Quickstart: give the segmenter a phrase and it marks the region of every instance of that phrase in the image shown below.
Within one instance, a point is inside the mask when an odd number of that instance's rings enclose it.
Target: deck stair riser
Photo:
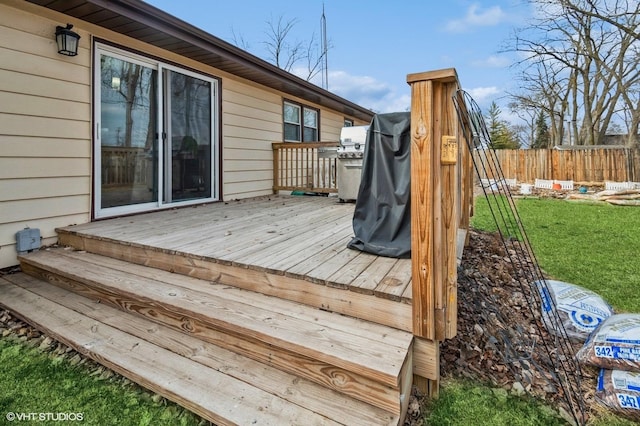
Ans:
[[[318,384],[348,396],[386,410],[399,417],[405,404],[412,370],[411,353],[412,336],[408,333],[336,314],[322,311],[288,301],[194,278],[133,264],[89,253],[60,249],[31,253],[21,259],[23,271],[87,298],[101,302],[201,340]]]
[[[271,272],[253,265],[241,265],[205,256],[126,241],[97,236],[86,233],[79,233],[70,228],[57,230],[60,244],[84,251],[162,270],[209,281],[214,281],[327,310],[374,322],[407,331],[412,330],[412,305],[389,297],[378,297],[371,291],[361,288],[350,288],[345,291],[345,285],[332,282],[321,282],[309,276],[278,272]],[[360,267],[364,270],[372,264],[366,253],[361,253],[357,258],[367,259]],[[343,277],[348,277],[350,273],[367,277],[366,271],[343,271]],[[381,258],[378,262],[385,262],[389,259]],[[375,279],[369,275],[370,281]]]
[[[125,313],[24,274],[16,274],[0,278],[0,305],[68,346],[161,395],[182,405],[208,420],[220,425],[251,424],[279,425],[284,424],[335,425],[367,424],[376,425],[391,425],[399,423],[399,418],[383,410],[231,352],[137,316]]]

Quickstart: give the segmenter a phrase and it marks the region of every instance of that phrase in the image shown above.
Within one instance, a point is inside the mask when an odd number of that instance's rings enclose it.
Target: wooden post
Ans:
[[[272,143],[273,161],[273,184],[272,186],[274,195],[278,193],[279,188],[282,184],[280,181],[281,166],[280,161],[280,149],[277,148],[275,143]]]
[[[459,226],[468,224],[468,219],[460,212],[468,207],[468,198],[464,197],[463,182],[468,185],[469,169],[462,173],[459,168],[467,168],[469,163],[466,151],[458,135],[458,122],[452,98],[459,86],[456,71],[452,69],[407,75],[407,81],[411,86],[411,192],[413,333],[417,338],[432,341],[437,349],[438,342],[455,336],[457,324],[457,237]],[[437,395],[437,382],[422,374],[427,380],[430,395]]]

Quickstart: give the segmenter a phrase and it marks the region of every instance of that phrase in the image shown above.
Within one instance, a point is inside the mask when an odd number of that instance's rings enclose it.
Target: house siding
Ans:
[[[223,114],[223,193],[225,199],[243,198],[268,194],[272,192],[273,166],[271,143],[282,139],[282,96],[278,93],[272,92],[238,81],[228,79],[223,82],[222,110]]]
[[[56,242],[55,228],[90,221],[92,204],[92,37],[97,38],[189,68],[220,79],[221,91],[222,199],[236,199],[270,194],[272,190],[272,142],[282,140],[282,102],[286,98],[320,109],[321,140],[338,140],[343,123],[343,115],[164,50],[44,8],[18,0],[0,0],[0,268],[16,264],[15,233],[26,227],[39,228],[45,245]],[[55,27],[68,23],[81,35],[79,53],[75,58],[57,54],[54,37]]]
[[[16,264],[15,233],[26,227],[39,228],[45,245],[56,242],[55,227],[88,221],[90,208],[90,138],[91,132],[90,61],[89,41],[85,33],[80,41],[79,55],[71,59],[57,54],[53,34],[58,23],[5,5],[0,5],[0,267]]]

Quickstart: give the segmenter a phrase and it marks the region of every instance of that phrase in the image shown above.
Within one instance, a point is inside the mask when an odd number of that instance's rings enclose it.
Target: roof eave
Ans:
[[[151,29],[165,36],[159,38],[157,33],[139,39],[148,43],[176,53],[279,91],[323,106],[361,120],[370,121],[374,114],[371,110],[367,109],[281,69],[229,43],[151,5],[139,0],[78,0],[71,2],[62,2],[51,0],[27,0],[33,3],[60,12],[122,34],[127,36],[127,32],[117,25],[109,26],[109,21],[114,22],[113,18],[102,22],[96,17],[101,15],[97,12],[107,11],[131,20],[140,25],[137,30]],[[194,51],[187,53],[180,53],[180,49],[162,46],[172,39],[180,40],[194,47]],[[90,15],[83,6],[93,6]]]

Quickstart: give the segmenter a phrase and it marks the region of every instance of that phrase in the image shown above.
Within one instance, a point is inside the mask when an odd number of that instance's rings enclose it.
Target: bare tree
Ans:
[[[246,51],[250,51],[250,44],[244,37],[241,33],[236,33],[235,29],[233,27],[231,30],[232,34],[231,39],[233,44],[238,47]]]
[[[263,43],[267,52],[265,59],[280,68],[288,72],[293,72],[296,65],[302,62],[306,68],[304,72],[300,76],[308,81],[313,80],[323,69],[326,52],[318,46],[318,42],[315,31],[311,33],[311,38],[307,41],[294,40],[294,29],[298,22],[297,19],[286,20],[282,15],[277,18],[272,17],[266,24],[267,28],[265,32],[267,39]],[[241,35],[232,30],[232,41],[235,45],[248,51],[250,45]],[[327,50],[332,46],[329,42]]]
[[[607,23],[636,39],[640,39],[640,33],[637,28],[628,25],[628,21],[634,21],[640,11],[639,9],[640,5],[637,1],[613,1],[605,2],[589,0],[585,0],[581,2],[573,0],[568,1],[562,1],[562,6],[577,13],[606,22]]]
[[[526,116],[529,126],[531,143],[533,143],[535,132],[535,120],[539,113],[543,112],[550,119],[550,142],[551,146],[562,145],[565,126],[565,121],[564,117],[569,115],[568,109],[569,105],[567,100],[571,89],[575,87],[573,73],[563,73],[563,66],[549,61],[539,61],[531,64],[519,75],[521,91],[516,93],[510,93],[515,108],[519,110],[518,114],[523,120]]]
[[[575,143],[591,145],[599,143],[616,118],[626,116],[629,135],[636,135],[640,121],[639,100],[640,73],[638,67],[640,60],[638,41],[636,37],[639,17],[629,11],[639,6],[634,0],[616,0],[597,2],[586,0],[529,0],[537,9],[537,19],[533,24],[514,35],[512,49],[526,57],[519,65],[524,89],[514,97],[520,102],[529,102],[544,111],[549,118],[552,142],[556,144],[562,141],[565,122],[569,127]],[[603,11],[594,8],[593,3],[606,8],[608,19],[601,19],[598,14]],[[611,25],[612,18],[618,25]]]
[[[307,81],[311,81],[317,74],[323,70],[324,64],[324,59],[327,53],[326,51],[322,51],[319,47],[316,40],[315,33],[312,33],[311,39],[307,45],[305,54],[307,70],[306,77],[304,77]],[[327,50],[331,47],[331,43],[327,45]]]
[[[300,41],[290,42],[290,35],[292,30],[298,21],[296,19],[292,19],[285,22],[282,15],[276,19],[272,18],[267,22],[268,28],[266,32],[267,39],[264,43],[269,55],[267,59],[278,67],[290,72],[295,64],[299,61],[304,58],[304,43]]]

